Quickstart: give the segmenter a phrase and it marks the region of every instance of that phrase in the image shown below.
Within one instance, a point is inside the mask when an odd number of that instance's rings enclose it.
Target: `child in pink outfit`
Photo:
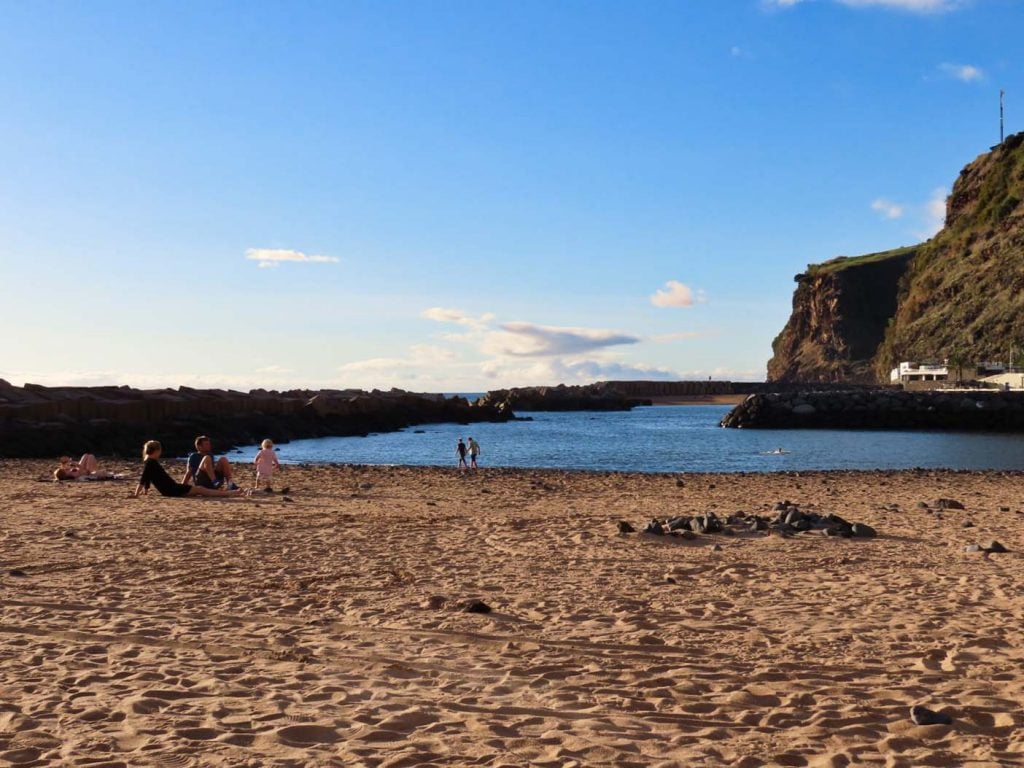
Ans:
[[[254,460],[256,471],[256,489],[263,488],[268,492],[272,491],[271,483],[273,474],[275,469],[280,469],[280,465],[273,447],[273,442],[269,439],[264,439],[261,444],[261,449],[257,454]]]

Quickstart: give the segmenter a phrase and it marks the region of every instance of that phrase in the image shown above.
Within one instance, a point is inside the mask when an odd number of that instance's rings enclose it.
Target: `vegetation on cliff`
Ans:
[[[897,310],[876,358],[876,371],[880,378],[900,359],[945,358],[958,354],[972,360],[1006,360],[1011,346],[1024,341],[1024,209],[1020,203],[1024,196],[1024,132],[1007,138],[1002,145],[972,161],[961,173],[948,200],[946,226],[918,251],[901,285]]]
[[[773,343],[774,355],[768,365],[769,381],[844,382],[888,381],[889,370],[900,360],[956,358],[1005,361],[1015,345],[1024,344],[1024,167],[1024,135],[1009,136],[1003,144],[977,158],[963,169],[948,200],[945,227],[925,244],[851,258],[842,257],[809,267],[805,274],[798,275],[791,318]]]

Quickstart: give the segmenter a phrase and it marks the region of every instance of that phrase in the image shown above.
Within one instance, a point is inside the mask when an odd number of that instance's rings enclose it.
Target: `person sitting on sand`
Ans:
[[[211,440],[208,436],[202,435],[197,437],[194,443],[196,451],[188,455],[186,471],[181,484],[194,484],[210,489],[226,488],[230,490],[236,490],[237,486],[232,482],[233,471],[230,463],[226,457],[214,459]]]
[[[137,498],[141,495],[147,494],[151,486],[155,487],[161,495],[172,497],[193,497],[204,496],[227,497],[243,495],[244,491],[240,490],[211,489],[200,485],[187,485],[175,482],[167,473],[159,463],[159,459],[162,453],[162,447],[159,441],[151,440],[144,443],[142,456],[144,463],[142,475],[132,497]]]
[[[117,477],[112,473],[98,470],[98,462],[93,454],[86,453],[76,462],[72,461],[70,457],[65,455],[59,458],[59,466],[53,473],[55,481],[74,480],[108,480]]]

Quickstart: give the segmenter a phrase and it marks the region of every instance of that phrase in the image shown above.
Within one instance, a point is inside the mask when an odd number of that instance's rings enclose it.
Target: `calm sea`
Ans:
[[[481,466],[665,472],[746,472],[821,469],[942,468],[967,469],[1024,469],[1024,435],[918,432],[793,430],[727,430],[717,427],[728,406],[648,406],[628,412],[533,413],[533,421],[518,421],[505,424],[427,425],[399,432],[356,437],[299,440],[278,446],[282,462],[323,462],[454,466],[456,440],[472,436],[482,445]],[[232,457],[237,461],[251,460],[256,451],[254,447]],[[770,454],[780,448],[786,453]]]

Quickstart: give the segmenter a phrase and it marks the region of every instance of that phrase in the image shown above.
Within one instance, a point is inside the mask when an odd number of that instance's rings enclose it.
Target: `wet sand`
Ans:
[[[128,499],[131,483],[40,483],[48,464],[0,460],[0,765],[229,766],[999,766],[1024,764],[1024,475],[1004,473],[892,472],[753,475],[655,475],[485,470],[474,476],[419,468],[289,467],[278,482],[291,493],[243,500]],[[820,534],[703,536],[691,541],[618,532],[615,523],[690,513],[765,512],[782,499],[875,526],[881,536],[868,540],[826,538]],[[953,726],[915,726],[907,713],[918,702],[953,715]],[[1008,554],[967,554],[964,545],[996,538],[1010,550]],[[938,512],[915,506],[939,497],[958,499],[967,510]],[[484,600],[494,612],[480,615],[459,610],[467,599]]]

